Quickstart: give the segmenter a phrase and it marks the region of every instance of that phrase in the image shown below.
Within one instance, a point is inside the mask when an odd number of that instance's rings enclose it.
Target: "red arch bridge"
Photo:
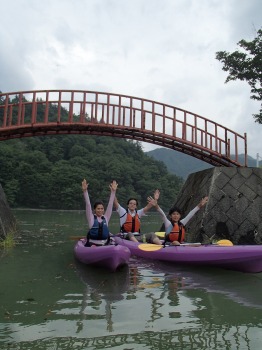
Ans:
[[[76,90],[40,90],[36,91],[25,91],[5,93],[0,93],[0,141],[17,138],[48,135],[71,134],[80,134],[119,137],[150,143],[172,149],[194,157],[216,166],[247,166],[247,141],[246,134],[241,135],[211,120],[177,107],[146,99],[118,94],[101,92]],[[244,154],[244,161],[239,162],[239,154]]]

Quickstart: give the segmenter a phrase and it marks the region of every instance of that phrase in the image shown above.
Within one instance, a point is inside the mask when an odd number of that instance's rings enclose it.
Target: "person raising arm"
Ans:
[[[202,198],[198,205],[193,209],[181,220],[182,212],[178,207],[174,206],[169,210],[168,217],[165,214],[158,204],[157,202],[161,193],[158,191],[154,197],[156,202],[151,202],[155,207],[162,217],[163,222],[165,227],[165,241],[173,245],[180,245],[180,243],[184,242],[186,233],[185,226],[191,219],[201,208],[205,206],[208,201],[208,196]]]
[[[132,197],[128,199],[127,204],[127,209],[123,208],[119,203],[115,196],[114,203],[115,207],[120,219],[120,223],[121,231],[125,239],[130,240],[136,242],[141,242],[142,240],[140,229],[141,226],[140,221],[141,217],[145,216],[146,214],[154,205],[155,200],[151,197],[147,197],[148,203],[145,207],[141,209],[137,210],[138,203],[137,199]],[[152,232],[145,234],[146,242],[151,243],[161,245],[161,240],[155,235],[156,234]]]
[[[86,216],[89,228],[87,235],[87,239],[86,246],[90,246],[91,244],[98,245],[104,245],[109,243],[109,239],[110,235],[108,226],[112,213],[113,204],[118,184],[114,180],[109,186],[111,192],[109,200],[106,211],[104,209],[104,205],[102,201],[96,201],[94,204],[94,213],[92,210],[91,204],[88,192],[88,188],[89,184],[87,182],[85,178],[82,182],[82,189],[86,205]]]

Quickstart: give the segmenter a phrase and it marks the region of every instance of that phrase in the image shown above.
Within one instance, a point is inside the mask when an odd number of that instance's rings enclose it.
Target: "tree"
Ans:
[[[85,209],[81,187],[82,178],[86,178],[90,184],[89,193],[92,204],[97,200],[102,200],[107,205],[110,192],[109,185],[114,178],[119,183],[117,197],[121,203],[125,203],[129,197],[138,198],[140,208],[147,204],[147,197],[152,194],[157,187],[161,192],[160,205],[166,211],[174,201],[183,183],[182,179],[173,174],[169,174],[165,165],[143,153],[140,145],[126,140],[101,136],[71,135],[58,135],[56,136],[42,136],[30,138],[8,140],[0,143],[0,182],[12,207],[51,209]]]
[[[257,35],[253,40],[249,42],[245,40],[238,41],[238,45],[245,51],[234,51],[233,53],[229,53],[225,51],[216,52],[216,59],[217,59],[224,64],[222,69],[227,72],[230,72],[225,82],[226,83],[233,80],[238,80],[247,81],[251,88],[251,94],[250,98],[255,100],[262,101],[262,28],[258,30]],[[262,106],[260,109],[260,113],[253,115],[255,122],[262,124]]]

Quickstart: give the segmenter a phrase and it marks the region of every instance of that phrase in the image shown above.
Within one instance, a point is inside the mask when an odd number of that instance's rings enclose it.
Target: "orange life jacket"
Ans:
[[[180,223],[174,223],[174,225],[170,233],[167,234],[166,239],[166,240],[170,242],[177,241],[181,243],[182,242],[185,240],[185,226]]]
[[[122,225],[121,230],[123,232],[140,232],[140,219],[137,213],[133,217],[127,210],[126,216],[126,220],[124,224]]]

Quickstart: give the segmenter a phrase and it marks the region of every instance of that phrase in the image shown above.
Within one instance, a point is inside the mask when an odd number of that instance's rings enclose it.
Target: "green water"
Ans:
[[[20,227],[20,242],[11,250],[0,253],[0,298],[1,302],[0,315],[0,349],[51,349],[119,349],[123,350],[144,349],[259,349],[262,332],[262,307],[261,302],[262,274],[247,274],[219,269],[181,267],[153,261],[132,258],[129,266],[121,269],[115,273],[110,273],[102,269],[92,268],[77,263],[73,256],[74,241],[71,236],[85,235],[86,229],[85,212],[49,211],[14,211]],[[159,230],[161,223],[157,214],[152,213],[143,219],[143,226],[145,231]],[[115,234],[118,230],[118,219],[114,212],[111,223],[111,229]]]

